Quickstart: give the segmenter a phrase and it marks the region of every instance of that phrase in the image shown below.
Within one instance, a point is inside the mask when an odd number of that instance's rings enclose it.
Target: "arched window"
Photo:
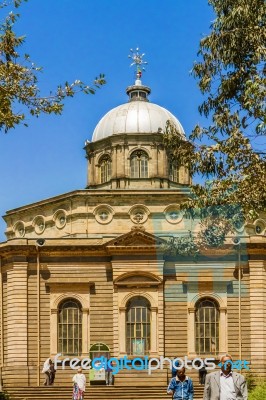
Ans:
[[[104,183],[110,180],[111,178],[111,158],[107,155],[106,155],[102,157],[99,164],[100,168],[100,177],[101,183]]]
[[[174,182],[178,183],[179,181],[179,169],[176,163],[172,162],[170,162],[169,167],[169,179]]]
[[[150,305],[149,301],[145,298],[141,296],[137,296],[130,299],[127,304],[126,311],[126,348],[127,354],[132,355],[141,355],[148,354],[150,349],[150,324],[151,320]]]
[[[89,352],[91,361],[92,360],[95,360],[93,359],[101,357],[103,356],[108,359],[109,357],[110,359],[110,350],[108,346],[106,344],[102,343],[95,343],[95,344],[91,346]]]
[[[82,315],[81,306],[79,302],[73,299],[68,299],[61,303],[59,307],[58,330],[58,352],[64,355],[80,355],[82,351]]]
[[[215,301],[209,298],[205,298],[200,300],[196,304],[195,323],[196,345],[196,350],[197,354],[219,354],[219,312],[217,304]]]
[[[148,157],[147,153],[141,150],[138,150],[133,152],[130,158],[130,172],[131,178],[147,178],[148,176]]]

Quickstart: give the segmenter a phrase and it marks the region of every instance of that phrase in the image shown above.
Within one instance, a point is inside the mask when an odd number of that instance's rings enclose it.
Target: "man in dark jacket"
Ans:
[[[53,362],[51,362],[50,367],[50,374],[49,381],[49,385],[53,385],[54,383],[56,371],[55,367]]]

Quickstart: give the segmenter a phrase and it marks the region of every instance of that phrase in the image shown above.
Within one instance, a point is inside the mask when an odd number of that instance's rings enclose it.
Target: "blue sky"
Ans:
[[[62,116],[42,116],[38,119],[28,118],[29,127],[18,127],[6,134],[0,132],[0,188],[0,212],[3,216],[7,210],[31,203],[73,190],[86,188],[86,161],[83,147],[86,139],[90,140],[94,129],[100,118],[112,108],[127,101],[125,89],[134,82],[133,72],[128,57],[129,49],[139,47],[146,55],[147,67],[142,79],[143,83],[151,87],[150,101],[165,107],[177,117],[188,134],[200,119],[197,108],[202,100],[197,84],[190,72],[197,55],[200,39],[208,33],[210,24],[214,17],[211,7],[207,5],[207,0],[147,0],[140,2],[129,0],[30,0],[19,8],[21,16],[15,28],[18,35],[26,35],[26,41],[23,49],[36,64],[43,67],[43,71],[40,75],[40,85],[43,95],[49,94],[58,84],[79,79],[89,83],[101,72],[106,74],[107,85],[100,89],[95,96],[78,95],[72,99],[68,99]],[[5,240],[5,222],[0,220],[0,241]],[[0,12],[1,21],[6,13],[5,9]]]

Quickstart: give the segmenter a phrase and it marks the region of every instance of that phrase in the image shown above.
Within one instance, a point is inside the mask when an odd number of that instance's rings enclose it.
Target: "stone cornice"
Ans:
[[[163,245],[163,240],[149,233],[142,231],[136,227],[135,232],[132,231],[100,244],[92,243],[94,239],[67,237],[69,238],[46,239],[45,245],[39,248],[40,257],[51,256],[60,257],[77,256],[81,257],[92,256],[97,257],[102,256],[107,257],[113,255],[142,254],[148,254],[155,255],[164,253]],[[24,257],[25,261],[27,257],[36,257],[36,239],[28,239],[14,239],[0,244],[0,256],[6,259],[20,257]],[[266,237],[260,238],[260,242],[252,242],[242,243],[241,248],[241,261],[247,262],[249,259],[266,260]],[[235,262],[236,251],[236,247],[229,243],[218,249],[205,249],[200,256],[206,257],[214,260],[222,257],[224,261],[229,259]],[[175,257],[165,255],[165,259],[172,260],[174,263]],[[189,258],[184,257],[181,259],[185,260]]]
[[[160,188],[156,189],[127,189],[126,191],[123,189],[108,189],[108,192],[105,188],[101,189],[89,189],[77,190],[53,197],[37,202],[26,205],[12,210],[8,210],[3,218],[5,219],[14,214],[24,213],[25,211],[29,211],[39,207],[50,206],[58,202],[71,201],[77,198],[91,196],[91,195],[104,197],[102,196],[106,195],[114,197],[117,196],[121,197],[121,193],[125,199],[133,196],[148,195],[155,195],[161,197],[166,195],[175,197],[178,195],[182,196],[186,196],[190,191],[189,187],[185,185],[179,187],[175,189],[164,189]]]

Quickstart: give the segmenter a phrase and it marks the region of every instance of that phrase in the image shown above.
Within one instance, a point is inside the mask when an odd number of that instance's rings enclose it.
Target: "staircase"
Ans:
[[[153,400],[171,400],[171,396],[166,394],[166,387],[159,387],[113,386],[88,386],[85,395],[85,400]],[[72,386],[55,387],[51,386],[52,387],[29,387],[8,389],[8,393],[10,396],[10,400],[71,400],[72,396]],[[203,387],[198,385],[194,385],[194,400],[202,400],[203,396]],[[147,384],[149,384],[148,377],[147,379]]]

